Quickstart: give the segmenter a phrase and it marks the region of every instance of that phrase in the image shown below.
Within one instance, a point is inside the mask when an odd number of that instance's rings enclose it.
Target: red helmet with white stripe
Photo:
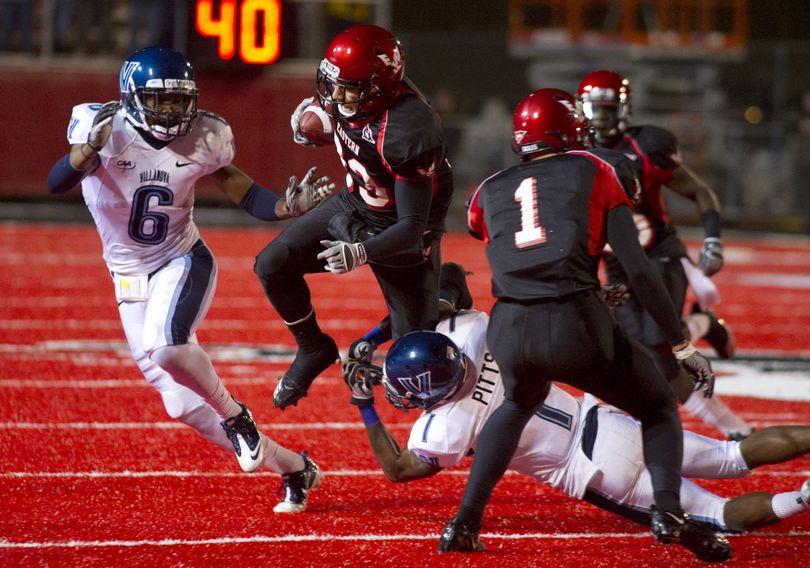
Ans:
[[[628,79],[615,72],[606,70],[599,70],[590,73],[584,77],[578,88],[577,95],[577,102],[582,113],[589,121],[595,132],[598,144],[604,143],[616,138],[623,133],[631,114],[631,91]]]
[[[581,149],[586,145],[589,133],[587,122],[576,107],[576,101],[572,95],[559,89],[540,89],[532,93],[521,101],[516,108],[513,118],[513,150],[524,159],[529,159],[535,155],[553,152],[562,152],[575,149]]]

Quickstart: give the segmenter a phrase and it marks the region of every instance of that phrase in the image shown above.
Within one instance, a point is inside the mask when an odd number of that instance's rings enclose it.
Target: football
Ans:
[[[299,130],[308,140],[317,145],[322,146],[328,145],[334,143],[334,126],[332,117],[320,106],[317,97],[315,101],[304,109],[299,118]]]

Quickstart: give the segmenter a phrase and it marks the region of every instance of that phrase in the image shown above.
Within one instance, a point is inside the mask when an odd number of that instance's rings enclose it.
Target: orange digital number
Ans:
[[[214,18],[212,0],[198,0],[196,8],[196,26],[199,33],[204,36],[218,38],[218,54],[222,60],[231,60],[236,52],[236,35],[238,30],[239,38],[239,56],[245,63],[266,64],[274,62],[279,56],[280,46],[281,0],[244,0],[239,8],[239,26],[237,31],[236,18],[236,0],[220,0],[219,5],[219,19]],[[258,28],[257,24],[261,19],[262,26]],[[261,28],[261,36],[256,32]]]

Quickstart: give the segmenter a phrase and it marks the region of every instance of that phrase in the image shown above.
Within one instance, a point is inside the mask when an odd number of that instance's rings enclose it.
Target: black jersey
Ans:
[[[667,205],[663,193],[663,186],[671,179],[675,169],[679,166],[677,140],[673,133],[665,129],[649,125],[629,127],[612,149],[626,155],[633,164],[642,187],[643,197],[636,209],[636,222],[639,229],[640,242],[649,255],[657,257],[677,257],[684,256],[686,252],[669,217]],[[616,261],[610,260],[609,266]]]
[[[606,218],[608,211],[620,205],[630,206],[639,189],[631,167],[625,156],[609,150],[597,149],[584,151],[572,151],[520,164],[497,174],[484,181],[471,199],[468,221],[472,232],[488,242],[486,253],[492,270],[493,293],[497,298],[524,301],[540,298],[563,297],[583,290],[594,289],[600,286],[597,272],[599,259],[606,242]]]
[[[406,92],[393,106],[366,124],[352,128],[348,123],[339,120],[336,125],[338,155],[347,171],[347,186],[339,196],[360,213],[368,224],[378,231],[386,229],[398,220],[394,194],[394,185],[397,178],[415,182],[430,177],[433,181],[434,192],[427,224],[428,229],[444,230],[444,222],[452,197],[453,186],[450,166],[447,160],[447,146],[440,118],[425,100],[413,92]]]

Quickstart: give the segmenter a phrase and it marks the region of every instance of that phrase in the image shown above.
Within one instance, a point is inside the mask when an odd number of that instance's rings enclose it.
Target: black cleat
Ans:
[[[660,511],[653,506],[651,510],[652,519],[651,524],[653,535],[655,540],[664,544],[676,543],[690,550],[698,559],[708,562],[723,562],[731,558],[732,549],[726,538],[713,532],[708,528],[693,521],[684,513],[678,514],[670,512]]]
[[[479,533],[468,528],[465,524],[461,523],[455,518],[447,523],[440,537],[438,548],[438,553],[451,552],[479,552],[484,550],[484,545],[479,539]]]
[[[337,345],[330,336],[324,335],[325,339],[320,348],[314,351],[306,351],[299,349],[290,368],[280,379],[273,396],[273,404],[282,410],[289,405],[297,405],[298,400],[306,396],[310,386],[317,376],[332,365],[339,357]]]
[[[262,465],[264,457],[264,448],[262,444],[262,436],[256,426],[251,413],[244,404],[237,402],[242,410],[239,414],[220,423],[228,438],[231,442],[240,465],[245,472],[253,472]]]
[[[451,262],[446,262],[441,265],[439,277],[439,287],[440,309],[445,305],[450,313],[464,309],[470,309],[473,304],[473,300],[467,284],[466,277],[468,273],[461,265]]]
[[[279,492],[284,491],[284,497],[272,510],[277,513],[296,513],[305,511],[310,490],[319,487],[323,479],[324,475],[318,466],[310,458],[307,451],[301,452],[305,465],[303,470],[292,473],[283,474]]]
[[[734,337],[730,329],[723,319],[719,319],[711,310],[701,310],[699,305],[696,303],[692,307],[691,314],[701,313],[708,316],[710,323],[709,330],[704,338],[716,352],[718,357],[722,359],[729,359],[734,356],[735,348],[735,342]]]

